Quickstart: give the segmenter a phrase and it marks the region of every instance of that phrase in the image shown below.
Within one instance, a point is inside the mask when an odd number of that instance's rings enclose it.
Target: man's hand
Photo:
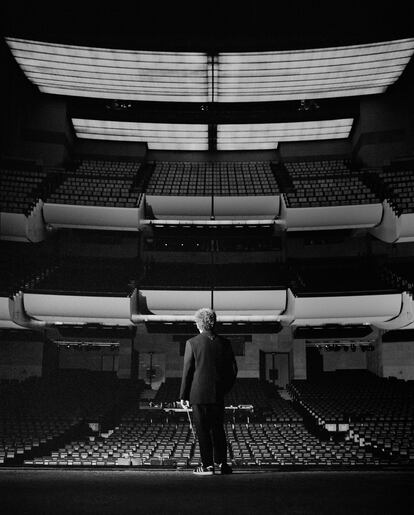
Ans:
[[[189,401],[187,400],[181,399],[180,401],[181,407],[185,409],[189,409],[190,405]]]

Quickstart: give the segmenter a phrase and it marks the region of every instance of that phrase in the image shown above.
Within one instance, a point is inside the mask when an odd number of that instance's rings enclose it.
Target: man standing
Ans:
[[[194,470],[195,475],[213,475],[215,463],[222,474],[229,474],[233,471],[227,463],[227,445],[224,427],[224,396],[233,387],[237,374],[237,366],[233,351],[229,341],[214,333],[216,318],[215,312],[208,308],[202,308],[195,313],[195,321],[200,334],[190,339],[186,343],[184,358],[183,373],[180,394],[181,405],[188,410],[190,402],[193,410],[194,423],[200,447],[201,465]]]

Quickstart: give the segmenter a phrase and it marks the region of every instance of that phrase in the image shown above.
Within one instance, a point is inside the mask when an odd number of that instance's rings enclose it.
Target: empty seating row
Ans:
[[[48,176],[46,172],[39,170],[18,170],[6,168],[0,169],[0,180],[1,184],[0,195],[0,211],[12,213],[23,213],[27,215],[32,209],[36,203],[43,195],[46,190],[46,185]]]
[[[318,177],[319,175],[348,174],[351,170],[351,164],[350,159],[317,159],[313,160],[291,161],[283,161],[282,165],[286,168],[291,178],[300,178],[305,176]]]
[[[299,294],[309,294],[319,292],[326,292],[326,293],[338,291],[354,292],[369,291],[389,291],[398,289],[400,284],[384,271],[387,267],[362,259],[354,259],[327,259],[309,260],[305,262],[301,262],[296,260],[290,262],[291,268],[297,272],[297,283],[292,287],[295,292]]]
[[[293,397],[320,425],[324,426],[330,422],[345,423],[358,421],[405,420],[410,421],[414,420],[414,387],[409,383],[392,381],[388,379],[382,379],[366,371],[343,371],[334,373],[324,373],[318,381],[294,380],[288,387]]]
[[[324,178],[314,177],[298,179],[293,179],[293,191],[285,193],[287,207],[312,207],[352,205],[379,203],[380,201],[376,194],[372,191],[362,181],[358,176],[350,176],[346,177],[338,176],[333,176]]]
[[[332,441],[322,441],[308,431],[303,424],[277,424],[267,423],[233,424],[227,423],[225,427],[228,441],[229,460],[235,467],[310,466],[363,466],[412,464],[412,459],[390,454],[382,453],[351,440],[338,442]],[[147,421],[139,423],[122,423],[106,436],[73,441],[46,456],[24,461],[26,465],[65,466],[81,466],[92,467],[96,466],[175,467],[183,468],[196,466],[200,460],[199,446],[188,425],[182,422],[176,423],[151,423]]]
[[[75,162],[71,170],[73,172],[85,175],[95,176],[108,175],[114,175],[126,177],[134,177],[141,167],[141,163],[136,161],[123,161],[113,160],[91,159],[82,159]]]
[[[202,163],[183,162],[179,163],[156,162],[153,172],[146,188],[146,193],[150,195],[254,195],[277,194],[279,190],[276,180],[268,162],[239,163],[235,162],[222,163],[218,162]]]
[[[95,178],[87,178],[79,176],[69,176],[63,181],[47,199],[48,203],[57,203],[81,205],[88,205],[112,207],[136,207],[140,193],[134,187],[134,182],[132,178],[123,180],[103,178],[99,177]]]
[[[160,286],[181,288],[186,287],[193,287],[206,288],[212,285],[223,287],[252,287],[269,288],[273,287],[282,288],[288,284],[291,277],[287,273],[286,267],[280,264],[261,263],[259,268],[255,263],[226,265],[216,264],[170,263],[157,262],[148,264],[145,275],[140,279],[140,284],[143,288]]]
[[[135,285],[135,280],[137,273],[137,262],[133,259],[99,259],[79,258],[75,261],[67,260],[57,264],[53,267],[49,268],[47,273],[37,276],[25,284],[24,289],[27,292],[52,292],[61,291],[65,292],[113,294],[114,293],[126,294],[130,293]]]
[[[102,424],[110,422],[114,413],[131,394],[136,395],[140,393],[136,386],[119,380],[112,374],[95,373],[84,370],[74,371],[62,371],[55,377],[50,379],[32,378],[22,381],[0,382],[0,464],[19,464],[25,459],[32,459],[43,453],[50,453],[64,441],[71,441],[76,435],[85,433],[89,422],[98,422]]]
[[[397,213],[400,214],[410,213],[414,212],[414,169],[402,170],[391,169],[389,170],[384,170],[380,172],[380,179],[384,185],[384,189],[386,189],[387,193],[386,197],[394,208]]]
[[[54,292],[58,291],[84,293],[130,293],[135,287],[148,288],[211,288],[290,289],[297,295],[329,294],[337,292],[369,293],[396,292],[411,290],[414,282],[411,260],[405,261],[397,260],[394,267],[392,259],[384,265],[360,258],[317,260],[289,260],[285,263],[254,262],[250,263],[214,264],[176,262],[148,261],[144,266],[137,258],[101,259],[79,258],[73,260],[65,259],[54,261],[46,256],[37,260],[25,254],[18,253],[12,256],[2,254],[0,261],[3,270],[0,280],[0,291],[7,295],[20,290],[27,292]]]
[[[396,455],[402,459],[414,462],[414,419],[409,420],[388,420],[357,422],[350,424],[349,433],[349,440],[357,442],[361,446],[371,446],[385,451],[392,455]]]

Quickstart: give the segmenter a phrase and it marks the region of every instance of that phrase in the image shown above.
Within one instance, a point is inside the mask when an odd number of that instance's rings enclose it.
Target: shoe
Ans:
[[[201,465],[200,464],[193,472],[194,474],[202,476],[203,475],[213,475],[214,473],[214,468],[213,466],[209,466],[205,467]]]
[[[222,464],[217,464],[217,466],[219,469],[221,474],[223,475],[232,474],[232,467],[226,463],[220,463]]]

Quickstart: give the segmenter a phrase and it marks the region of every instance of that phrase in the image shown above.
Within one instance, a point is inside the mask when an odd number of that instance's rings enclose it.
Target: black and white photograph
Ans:
[[[221,3],[31,3],[17,0],[1,6],[0,63],[2,90],[0,154],[0,511],[1,515],[402,515],[412,512],[414,497],[414,7],[404,3],[388,5],[351,2]]]

